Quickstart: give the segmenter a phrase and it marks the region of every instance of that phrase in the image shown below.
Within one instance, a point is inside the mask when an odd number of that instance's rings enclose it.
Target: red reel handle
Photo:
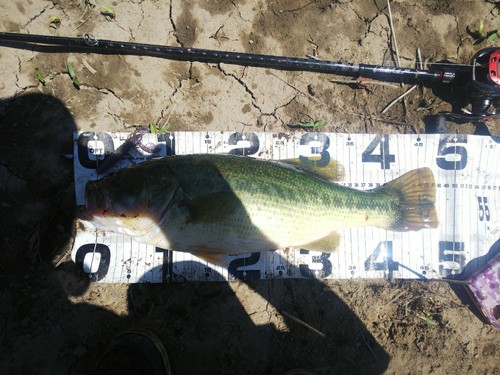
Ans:
[[[483,69],[485,74],[482,82],[493,86],[491,87],[496,90],[498,87],[500,90],[500,71],[499,67],[500,59],[500,48],[495,47],[479,50],[474,56],[472,61],[473,71],[473,76],[475,80],[477,76],[476,73],[476,69],[480,68]]]

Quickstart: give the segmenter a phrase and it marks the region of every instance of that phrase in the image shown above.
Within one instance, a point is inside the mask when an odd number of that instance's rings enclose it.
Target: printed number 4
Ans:
[[[371,162],[380,163],[382,169],[390,169],[390,163],[395,162],[395,154],[390,154],[389,147],[389,135],[377,135],[368,146],[362,154],[362,162]],[[375,149],[380,145],[380,154],[374,154]]]
[[[389,274],[389,278],[392,278],[393,274],[393,271],[397,271],[399,268],[399,263],[393,260],[393,241],[381,241],[370,255],[365,261],[365,271],[383,271],[387,270]]]
[[[488,205],[487,197],[477,197],[478,201],[479,216],[479,220],[482,221],[490,221],[490,211]]]

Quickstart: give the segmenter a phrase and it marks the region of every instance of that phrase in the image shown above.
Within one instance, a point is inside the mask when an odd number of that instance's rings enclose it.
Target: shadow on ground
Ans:
[[[320,281],[315,279],[274,279],[267,280],[224,282],[185,282],[166,285],[132,284],[128,290],[129,320],[160,335],[171,355],[172,364],[177,373],[191,373],[204,372],[207,368],[214,373],[257,373],[280,374],[295,368],[309,369],[313,373],[382,374],[389,363],[389,356],[377,342],[352,310],[334,293]]]
[[[318,280],[268,280],[232,283],[220,282],[209,283],[135,284],[128,288],[128,313],[118,315],[104,308],[85,303],[72,303],[72,297],[83,295],[89,287],[89,279],[71,262],[58,264],[57,260],[71,243],[75,210],[72,161],[65,156],[72,154],[72,135],[76,127],[70,112],[63,103],[49,95],[31,94],[1,100],[0,177],[3,188],[0,204],[2,251],[0,255],[0,298],[2,302],[0,310],[0,373],[90,373],[112,336],[124,328],[145,327],[158,334],[165,344],[170,355],[174,373],[280,373],[297,368],[311,369],[318,373],[381,374],[388,365],[389,357],[347,305]],[[245,293],[247,300],[239,301],[235,289],[247,288],[256,292]],[[320,330],[323,335],[303,326],[290,315]],[[117,290],[124,286],[108,285]]]
[[[24,266],[26,262],[33,262],[53,255],[71,239],[74,213],[73,172],[72,160],[66,157],[72,154],[72,135],[76,128],[73,118],[64,104],[52,96],[36,93],[0,100],[0,178],[2,189],[0,197],[0,222],[1,242],[0,265],[8,266]]]

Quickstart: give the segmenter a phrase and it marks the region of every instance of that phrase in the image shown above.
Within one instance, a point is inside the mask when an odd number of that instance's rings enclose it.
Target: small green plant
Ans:
[[[38,81],[43,85],[45,85],[45,80],[39,68],[37,67],[35,67],[35,71]]]
[[[435,324],[435,322],[433,321],[431,312],[427,310],[424,310],[423,313],[423,317],[420,318],[424,321],[427,329],[432,329]]]
[[[49,26],[53,28],[58,28],[60,26],[61,22],[61,20],[59,16],[50,16],[49,19]]]
[[[475,40],[474,44],[479,44],[485,41],[491,43],[500,34],[500,30],[498,29],[485,32],[484,21],[480,19],[478,27],[473,31],[471,31],[469,27],[467,27],[467,31]]]
[[[112,8],[105,6],[101,6],[100,12],[105,16],[111,18],[111,19],[115,19],[116,15],[114,10]]]
[[[496,30],[494,31],[489,33],[486,39],[488,41],[486,42],[491,42],[500,34],[500,30]]]
[[[68,73],[71,78],[74,85],[78,90],[80,87],[80,82],[77,77],[74,70],[73,66],[70,60],[68,59],[66,64],[67,64]]]
[[[150,123],[149,126],[149,132],[152,134],[163,134],[167,133],[170,127],[170,124],[166,123],[163,126],[159,127],[158,126],[158,125],[154,123]]]

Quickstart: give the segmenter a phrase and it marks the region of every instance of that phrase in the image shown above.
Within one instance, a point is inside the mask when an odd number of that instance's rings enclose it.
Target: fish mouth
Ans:
[[[94,215],[92,213],[88,212],[85,206],[83,205],[79,205],[81,206],[77,206],[77,208],[76,217],[81,220],[88,221],[90,222],[91,221],[94,219]]]
[[[85,189],[85,213],[91,217],[97,215],[101,215],[106,212],[108,200],[107,198],[109,195],[106,189],[97,186],[97,184],[91,181],[86,184]]]

